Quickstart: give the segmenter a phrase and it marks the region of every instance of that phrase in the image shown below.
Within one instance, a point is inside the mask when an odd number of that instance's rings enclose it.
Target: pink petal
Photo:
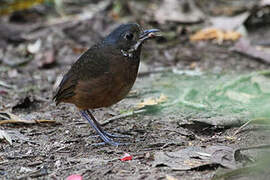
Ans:
[[[83,180],[83,177],[80,175],[73,174],[73,175],[68,176],[66,180]]]

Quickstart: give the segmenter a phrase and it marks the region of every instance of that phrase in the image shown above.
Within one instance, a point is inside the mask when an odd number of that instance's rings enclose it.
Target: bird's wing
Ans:
[[[56,106],[57,105],[64,99],[70,98],[71,97],[75,95],[74,90],[76,86],[77,82],[77,78],[70,73],[70,71],[66,74],[65,74],[53,98],[56,102]]]
[[[69,71],[64,76],[53,98],[56,102],[56,104],[58,104],[64,100],[69,98],[75,95],[75,89],[79,81],[89,81],[102,75],[106,72],[108,71],[109,67],[108,58],[105,58],[105,57],[104,53],[100,52],[99,53],[100,49],[98,46],[94,46],[88,50],[81,56],[79,58],[71,67]]]

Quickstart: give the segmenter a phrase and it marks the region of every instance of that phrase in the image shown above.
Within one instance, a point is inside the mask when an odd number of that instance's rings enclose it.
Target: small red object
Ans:
[[[130,154],[126,153],[125,153],[123,158],[119,159],[122,161],[127,161],[132,160],[132,156]]]
[[[83,177],[80,175],[73,174],[73,175],[68,176],[66,180],[83,180]]]

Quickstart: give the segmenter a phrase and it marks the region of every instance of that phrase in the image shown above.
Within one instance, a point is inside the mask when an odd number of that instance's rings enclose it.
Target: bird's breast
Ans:
[[[126,96],[131,89],[136,79],[139,65],[139,59],[135,59],[126,57],[127,58],[122,58],[121,63],[117,62],[112,62],[110,66],[111,79],[109,96],[107,97],[114,97],[112,98],[111,98],[112,104],[113,104],[121,100],[126,97]],[[109,98],[108,101],[110,101]]]

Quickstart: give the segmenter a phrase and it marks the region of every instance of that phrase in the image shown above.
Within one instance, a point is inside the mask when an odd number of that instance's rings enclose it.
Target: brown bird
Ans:
[[[102,41],[93,46],[84,53],[79,58],[71,67],[69,71],[65,74],[53,99],[55,100],[57,105],[62,102],[74,104],[79,108],[81,114],[91,125],[96,131],[104,142],[116,146],[123,144],[123,143],[116,142],[111,138],[124,137],[127,137],[125,136],[109,134],[103,130],[95,118],[89,110],[92,109],[111,106],[126,97],[126,96],[132,87],[136,79],[140,60],[141,48],[144,41],[150,38],[156,37],[155,33],[160,31],[157,29],[143,30],[138,24],[134,23],[121,25],[112,32]]]

